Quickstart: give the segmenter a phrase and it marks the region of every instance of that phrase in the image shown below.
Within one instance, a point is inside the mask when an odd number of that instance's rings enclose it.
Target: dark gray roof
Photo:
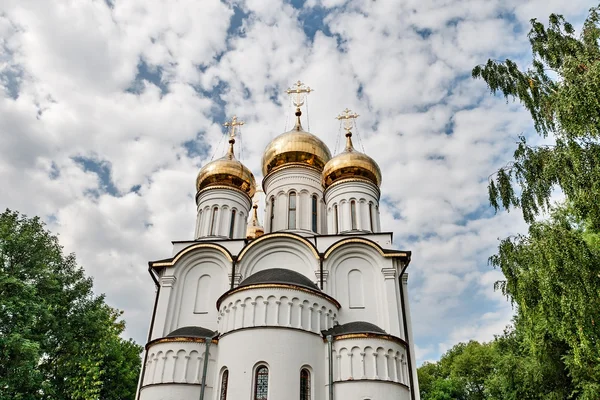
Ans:
[[[387,334],[384,330],[377,326],[371,323],[363,321],[356,321],[341,325],[337,325],[330,329],[322,332],[325,336],[329,335],[336,336],[347,334],[356,333],[364,333]]]
[[[187,327],[182,327],[175,330],[168,334],[167,337],[192,337],[203,338],[216,336],[215,335],[216,332],[202,327],[194,326],[185,326]]]
[[[249,276],[240,283],[239,287],[242,287],[256,284],[273,283],[291,284],[304,287],[315,290],[320,290],[318,286],[307,277],[297,272],[291,270],[280,268],[273,268],[257,272]]]

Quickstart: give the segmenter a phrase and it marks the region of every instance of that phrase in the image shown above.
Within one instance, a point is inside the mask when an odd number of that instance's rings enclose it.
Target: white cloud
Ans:
[[[489,340],[511,318],[510,306],[490,287],[499,276],[485,262],[496,249],[497,239],[525,229],[518,213],[491,215],[486,210],[486,177],[511,157],[516,135],[532,131],[528,116],[517,105],[489,96],[484,84],[469,78],[471,67],[490,58],[512,57],[527,60],[526,24],[530,17],[546,18],[551,9],[580,17],[591,5],[575,2],[451,0],[325,1],[306,2],[300,11],[278,0],[234,2],[184,0],[176,2],[149,0],[116,1],[112,9],[104,1],[62,2],[8,0],[0,13],[0,179],[7,188],[0,196],[0,205],[50,219],[67,251],[73,251],[111,304],[125,310],[129,334],[144,342],[155,290],[146,270],[147,260],[169,256],[171,240],[190,239],[194,224],[194,178],[199,166],[209,160],[221,138],[219,114],[236,114],[245,120],[243,160],[260,177],[260,154],[270,139],[284,130],[290,111],[282,91],[298,78],[317,90],[309,97],[310,128],[334,150],[340,127],[334,116],[347,106],[361,114],[358,124],[359,142],[383,169],[383,229],[394,231],[396,246],[413,251],[410,290],[419,360],[432,359],[457,340]],[[109,168],[111,181],[118,193],[107,193],[98,175],[83,168],[77,157],[99,161]],[[308,14],[313,25],[322,20],[333,36],[318,31],[311,40],[301,22]],[[238,31],[229,32],[235,5],[247,14]],[[161,81],[136,80],[139,65]],[[190,155],[184,143],[192,141],[205,152]]]

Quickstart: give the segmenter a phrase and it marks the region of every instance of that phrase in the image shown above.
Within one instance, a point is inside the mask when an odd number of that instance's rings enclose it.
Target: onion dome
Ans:
[[[328,334],[335,336],[344,334],[359,333],[364,333],[387,334],[384,330],[376,325],[365,321],[357,321],[339,325],[337,325],[328,330]]]
[[[271,268],[273,269],[268,269],[257,272],[249,276],[240,283],[239,287],[261,284],[275,283],[280,284],[288,284],[308,288],[308,289],[320,291],[319,287],[307,277],[295,271],[281,268]]]
[[[231,187],[242,191],[250,197],[253,197],[256,191],[256,181],[251,171],[235,158],[233,148],[235,140],[232,136],[229,141],[229,152],[223,157],[208,163],[199,171],[196,181],[196,188],[198,192],[206,188],[222,186]]]
[[[332,158],[325,166],[323,170],[323,187],[327,188],[336,182],[346,179],[357,179],[366,180],[374,184],[379,187],[381,183],[381,172],[379,167],[373,159],[365,154],[354,149],[351,137],[352,137],[352,132],[346,132],[346,146],[343,152]]]
[[[186,337],[199,338],[214,337],[217,332],[202,327],[194,326],[185,326],[187,327],[182,327],[175,330],[168,334],[167,337]]]
[[[259,225],[257,213],[258,206],[256,203],[253,207],[253,217],[251,222],[247,229],[247,233],[246,235],[247,239],[255,239],[264,234],[264,228]]]
[[[298,108],[296,112],[297,121],[293,129],[274,138],[265,149],[262,159],[262,171],[264,176],[278,169],[287,165],[300,165],[315,168],[322,172],[324,165],[331,159],[331,154],[326,144],[314,135],[303,130],[300,121],[301,112]]]

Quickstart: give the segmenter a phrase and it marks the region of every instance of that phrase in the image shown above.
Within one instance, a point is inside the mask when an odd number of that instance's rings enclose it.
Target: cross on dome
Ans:
[[[287,88],[286,92],[290,97],[295,107],[300,108],[304,103],[307,95],[314,91],[314,90],[307,86],[299,80],[293,85],[296,87]]]
[[[336,117],[337,120],[343,121],[344,127],[344,128],[347,132],[351,134],[350,130],[351,130],[354,123],[354,120],[360,116],[356,113],[352,113],[351,109],[346,108],[341,114]]]
[[[239,121],[237,120],[237,116],[234,115],[231,120],[224,123],[223,126],[229,128],[229,144],[230,144],[228,153],[233,156],[233,146],[235,142],[236,132],[236,128],[245,124],[245,122],[243,121]]]

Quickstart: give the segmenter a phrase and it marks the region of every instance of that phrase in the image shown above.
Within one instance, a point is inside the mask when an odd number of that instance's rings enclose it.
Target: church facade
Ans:
[[[266,206],[263,226],[258,222],[257,207],[251,203],[257,187],[254,176],[234,155],[235,131],[242,123],[233,118],[227,125],[230,130],[229,150],[224,157],[210,162],[201,169],[196,180],[197,219],[194,240],[174,242],[171,257],[149,263],[149,271],[157,287],[156,297],[137,395],[138,400],[288,400],[419,400],[413,338],[407,291],[407,270],[411,252],[392,249],[392,233],[382,232],[379,211],[381,172],[373,158],[356,150],[352,142],[352,123],[357,116],[348,110],[338,117],[347,129],[345,150],[333,158],[325,143],[302,128],[300,108],[309,89],[299,82],[289,92],[296,107],[296,123],[293,129],[276,137],[265,149],[262,160],[263,188]]]

